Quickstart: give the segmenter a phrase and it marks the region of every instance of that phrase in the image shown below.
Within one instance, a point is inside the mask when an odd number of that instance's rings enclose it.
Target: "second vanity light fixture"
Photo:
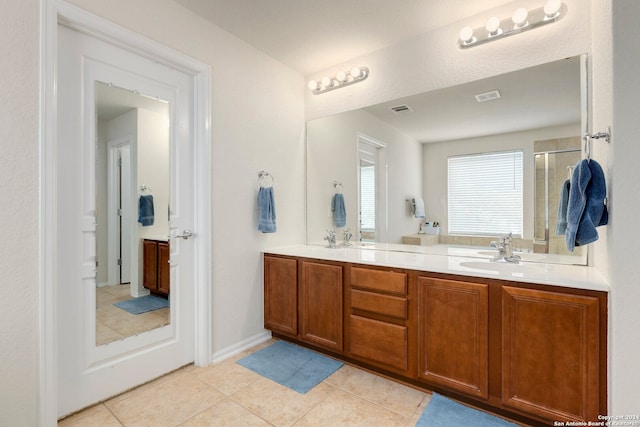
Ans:
[[[513,14],[511,18],[507,18],[502,20],[495,16],[489,18],[483,28],[477,28],[465,27],[460,30],[458,44],[461,49],[465,49],[516,34],[551,23],[558,21],[566,13],[566,9],[561,0],[547,0],[544,6],[536,9],[528,10],[525,8],[518,8]]]
[[[334,77],[324,77],[321,81],[311,80],[308,84],[309,89],[316,95],[323,93],[358,82],[365,80],[369,75],[369,69],[366,67],[353,67],[348,73],[343,71],[338,71]]]

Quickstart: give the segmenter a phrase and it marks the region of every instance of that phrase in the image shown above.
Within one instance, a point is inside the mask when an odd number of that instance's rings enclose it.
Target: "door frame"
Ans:
[[[200,238],[195,239],[194,328],[194,363],[198,366],[207,366],[212,361],[211,268],[211,131],[210,127],[211,107],[211,67],[206,64],[61,0],[40,0],[40,63],[39,182],[40,193],[39,202],[39,313],[38,327],[39,343],[39,426],[57,426],[57,391],[58,387],[57,366],[57,267],[58,257],[55,250],[58,239],[56,214],[57,200],[55,177],[58,166],[55,159],[58,150],[57,131],[57,52],[58,48],[57,27],[60,22],[78,31],[178,70],[191,76],[194,85],[193,130],[195,148],[194,175],[195,209],[194,229]]]
[[[126,202],[132,207],[131,193],[135,194],[130,178],[136,173],[131,170],[130,156],[125,163],[124,157],[116,156],[125,146],[130,155],[130,151],[134,139],[130,135],[107,141],[107,218],[108,230],[118,229],[118,235],[108,232],[107,257],[107,285],[127,283],[122,281],[122,270],[124,265],[123,244],[127,245],[131,256],[128,261],[133,266],[137,261],[137,246],[131,241],[131,224],[127,225],[129,229],[126,233],[122,223],[122,204],[123,195],[128,196]],[[138,280],[131,279],[137,277],[138,269],[130,269],[129,274],[132,296],[139,296],[137,290]],[[126,191],[122,191],[123,182],[128,184]],[[126,173],[127,179],[123,180]],[[119,258],[121,263],[116,263]],[[125,220],[125,224],[131,223]]]

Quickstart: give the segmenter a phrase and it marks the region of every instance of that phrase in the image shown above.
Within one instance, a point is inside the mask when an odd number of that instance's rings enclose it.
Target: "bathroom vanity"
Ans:
[[[170,292],[170,267],[169,263],[170,255],[169,243],[167,239],[156,239],[148,238],[143,240],[143,286],[151,292],[151,293],[166,297]]]
[[[264,255],[264,299],[265,327],[277,337],[299,343],[408,384],[448,395],[476,406],[532,424],[553,425],[554,421],[597,421],[597,416],[607,414],[607,302],[608,286],[596,270],[591,267],[526,263],[501,267],[487,260],[360,248],[329,248],[301,245],[267,251]]]

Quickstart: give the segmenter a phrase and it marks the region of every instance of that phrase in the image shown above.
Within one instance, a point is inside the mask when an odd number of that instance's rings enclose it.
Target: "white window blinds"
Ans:
[[[511,233],[515,236],[522,236],[523,212],[523,151],[512,151],[450,157],[448,161],[448,233],[466,235],[491,235]]]
[[[360,199],[360,206],[361,212],[360,225],[362,230],[375,231],[376,227],[375,220],[375,202],[376,198],[375,177],[375,166],[360,166],[360,184],[361,188]]]

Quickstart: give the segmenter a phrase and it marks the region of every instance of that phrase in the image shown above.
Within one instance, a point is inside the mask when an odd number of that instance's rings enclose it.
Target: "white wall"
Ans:
[[[3,2],[0,18],[0,100],[0,197],[2,208],[0,212],[0,222],[3,226],[2,238],[4,242],[0,246],[0,385],[0,425],[33,426],[38,422],[38,323],[39,303],[38,286],[39,228],[38,205],[39,196],[38,133],[38,0],[33,0]]]
[[[446,142],[425,144],[423,148],[424,171],[423,186],[427,219],[440,221],[443,234],[448,234],[448,207],[447,203],[448,157],[459,155],[514,150],[523,150],[523,184],[523,208],[524,214],[523,239],[533,239],[534,227],[534,208],[535,176],[533,152],[534,152],[534,141],[547,139],[568,137],[580,135],[580,124],[572,126],[559,126],[526,131]]]
[[[388,193],[388,242],[400,243],[402,235],[417,233],[420,221],[409,216],[405,197],[421,197],[422,191],[421,181],[422,171],[421,158],[421,144],[386,124],[362,109],[308,121],[307,127],[307,242],[322,243],[327,229],[335,228],[332,218],[328,214],[334,192],[333,181],[342,182],[347,212],[347,225],[356,237],[358,226],[358,132],[386,143],[386,153]],[[338,241],[343,236],[338,233]]]
[[[640,29],[637,24],[640,14],[640,3],[635,0],[617,0],[612,3],[612,25],[613,38],[612,97],[612,112],[604,117],[608,119],[612,118],[612,137],[609,168],[610,190],[609,244],[610,272],[613,288],[610,301],[610,388],[611,414],[640,414],[640,365],[637,358],[640,353],[640,275],[638,271],[640,232],[638,225],[640,182],[638,163],[640,156],[640,122],[638,118],[638,100],[640,96],[640,80],[637,75],[640,65],[638,50],[640,43]],[[606,122],[600,121],[600,126],[607,126]]]
[[[138,199],[139,194],[152,194],[154,201],[154,224],[150,226],[143,226],[137,222],[138,217],[138,204],[133,205],[133,219],[137,223],[135,229],[140,240],[149,237],[166,237],[169,233],[169,223],[168,210],[170,195],[170,151],[169,130],[167,126],[167,116],[139,108],[134,112],[137,117],[137,154],[137,189],[144,185],[151,190],[141,193],[137,190],[133,198]],[[142,242],[139,246],[139,260],[142,255]]]

